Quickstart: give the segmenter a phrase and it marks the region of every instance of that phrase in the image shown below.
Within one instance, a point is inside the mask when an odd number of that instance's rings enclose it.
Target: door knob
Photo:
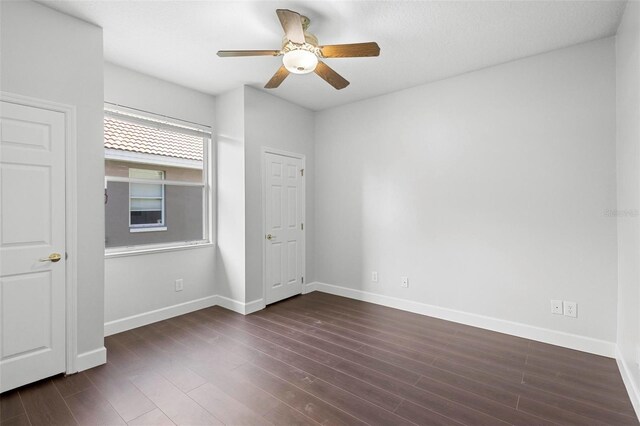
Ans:
[[[267,234],[266,238],[267,240],[271,240],[276,238],[276,236],[271,234]]]
[[[59,253],[52,253],[46,258],[42,258],[38,260],[41,262],[45,262],[49,261],[54,263],[60,261],[62,257]]]

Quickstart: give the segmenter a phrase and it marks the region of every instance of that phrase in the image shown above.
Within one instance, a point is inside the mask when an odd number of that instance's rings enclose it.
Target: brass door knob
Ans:
[[[266,239],[268,240],[272,240],[276,238],[276,236],[271,234],[267,234]]]
[[[52,253],[46,258],[42,258],[38,260],[41,262],[45,262],[49,261],[55,263],[61,260],[62,257],[61,254],[57,253]]]

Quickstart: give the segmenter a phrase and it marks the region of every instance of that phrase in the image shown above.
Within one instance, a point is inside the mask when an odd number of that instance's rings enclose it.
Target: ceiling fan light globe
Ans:
[[[314,71],[318,63],[318,57],[314,53],[307,50],[292,50],[285,53],[283,57],[283,64],[290,73],[299,74],[306,74]]]

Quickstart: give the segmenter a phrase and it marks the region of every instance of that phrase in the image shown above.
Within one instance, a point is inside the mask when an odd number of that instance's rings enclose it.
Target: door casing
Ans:
[[[64,114],[65,128],[65,211],[66,232],[65,241],[66,251],[65,302],[65,328],[66,340],[65,369],[67,375],[77,372],[77,238],[77,200],[76,196],[77,188],[77,159],[76,110],[75,106],[29,97],[8,92],[0,91],[0,100],[5,102],[58,112]]]
[[[282,150],[268,147],[262,147],[261,159],[262,187],[262,239],[263,243],[262,264],[263,294],[263,300],[266,305],[267,297],[267,253],[267,241],[264,237],[267,233],[266,213],[267,203],[267,192],[266,185],[267,179],[266,175],[267,171],[264,166],[265,154],[273,154],[298,159],[302,162],[302,168],[306,170],[306,157],[305,155]],[[306,278],[306,232],[307,228],[306,219],[306,175],[302,180],[302,189],[301,193],[302,199],[302,222],[306,225],[301,237],[302,247],[302,276]],[[302,291],[304,294],[305,281],[302,284]]]

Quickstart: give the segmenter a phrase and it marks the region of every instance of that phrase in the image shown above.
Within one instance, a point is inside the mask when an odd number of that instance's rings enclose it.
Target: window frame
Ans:
[[[165,219],[166,206],[165,189],[166,171],[153,169],[141,169],[132,167],[128,170],[130,180],[131,178],[131,170],[149,170],[160,173],[161,177],[158,181],[163,183],[153,184],[161,187],[161,197],[154,197],[154,199],[161,199],[161,206],[160,210],[161,214],[161,222],[159,223],[131,224],[132,203],[131,202],[132,198],[137,199],[144,199],[141,197],[132,197],[131,189],[131,185],[139,182],[129,182],[129,233],[166,231],[167,227]],[[143,183],[147,185],[152,183]]]
[[[198,182],[166,180],[166,173],[162,170],[164,178],[161,183],[163,192],[163,226],[145,225],[131,225],[131,195],[129,191],[129,232],[153,232],[167,229],[165,213],[166,209],[165,189],[167,185],[194,187],[195,186],[202,188],[203,194],[202,201],[203,239],[195,240],[174,241],[165,243],[143,244],[105,248],[105,257],[118,257],[159,252],[189,249],[214,245],[213,240],[213,191],[212,148],[213,139],[211,127],[118,105],[105,103],[104,115],[125,121],[129,121],[140,124],[153,125],[175,131],[196,134],[202,137],[203,148],[202,181]],[[152,184],[158,184],[158,180],[113,176],[105,176],[105,192],[108,182],[114,182]],[[151,162],[147,163],[140,161],[140,163],[153,167],[158,171],[159,164]],[[110,159],[106,154],[105,147],[105,161]],[[113,158],[119,162],[123,159]]]

